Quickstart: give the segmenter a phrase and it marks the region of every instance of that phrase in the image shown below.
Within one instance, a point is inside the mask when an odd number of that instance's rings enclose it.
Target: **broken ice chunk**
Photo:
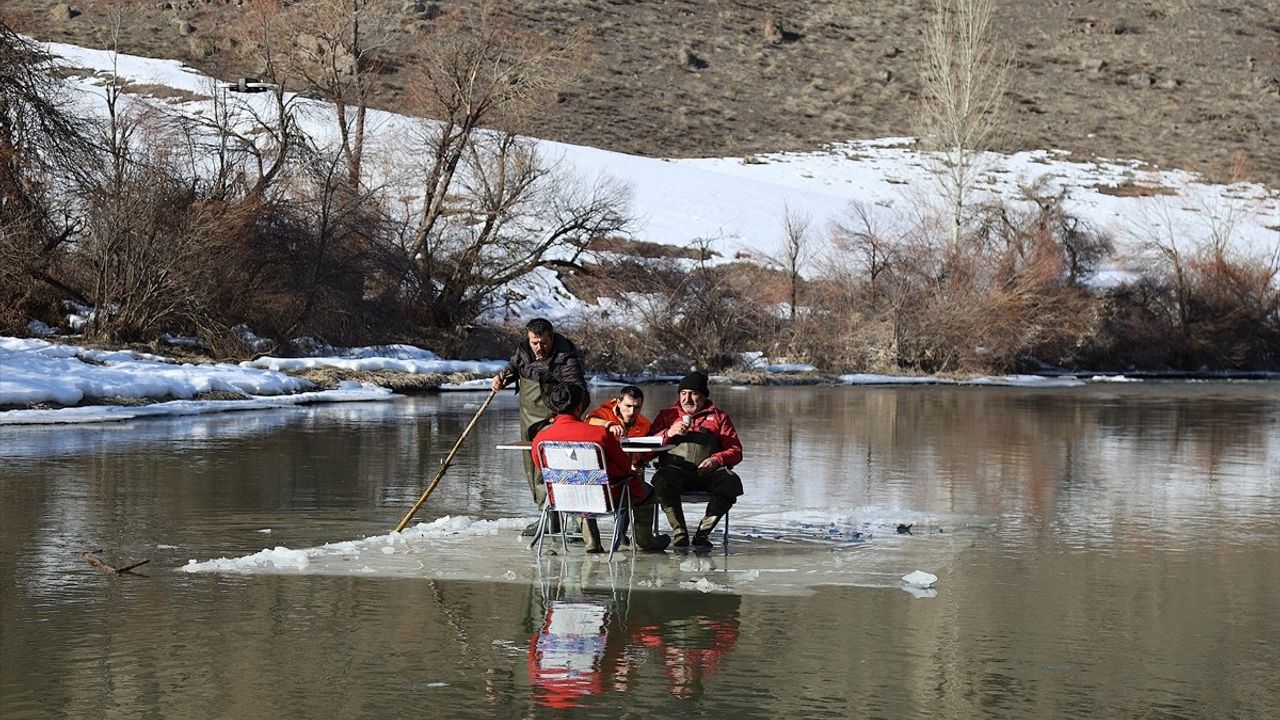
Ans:
[[[936,575],[918,570],[916,570],[900,578],[903,582],[914,587],[925,588],[932,587],[938,579]]]

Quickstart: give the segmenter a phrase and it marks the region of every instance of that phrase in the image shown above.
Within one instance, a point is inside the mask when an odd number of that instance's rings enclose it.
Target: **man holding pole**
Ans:
[[[572,341],[555,332],[551,322],[543,318],[535,318],[526,324],[527,339],[520,343],[506,367],[493,378],[492,388],[495,392],[515,382],[518,395],[521,439],[529,441],[550,422],[554,414],[546,401],[551,389],[558,384],[570,384],[579,386],[586,392],[586,383],[579,353]],[[536,504],[540,507],[547,493],[530,455],[524,457],[526,474],[530,489]]]

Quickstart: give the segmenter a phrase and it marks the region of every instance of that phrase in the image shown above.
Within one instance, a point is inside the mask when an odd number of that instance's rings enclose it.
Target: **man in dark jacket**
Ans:
[[[653,483],[664,511],[673,530],[675,547],[689,547],[690,541],[680,496],[685,491],[703,491],[711,494],[705,513],[693,536],[692,545],[701,551],[711,547],[710,533],[744,491],[741,479],[730,469],[743,459],[742,446],[730,417],[710,402],[707,375],[693,371],[681,381],[676,405],[660,412],[653,422],[652,431],[676,447],[661,456]]]
[[[586,387],[582,364],[574,342],[555,332],[551,322],[542,318],[535,318],[526,325],[527,339],[519,345],[506,367],[493,378],[492,387],[495,391],[515,382],[519,399],[520,430],[522,440],[532,440],[539,430],[548,424],[554,415],[546,400],[551,388],[562,383],[580,385],[585,391]],[[545,488],[530,456],[525,456],[525,467],[528,482],[535,501],[540,507],[545,496]]]

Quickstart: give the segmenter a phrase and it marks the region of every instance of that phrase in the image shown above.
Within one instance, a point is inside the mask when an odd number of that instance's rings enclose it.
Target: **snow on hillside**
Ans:
[[[782,221],[786,208],[809,216],[818,228],[846,214],[851,202],[863,203],[886,226],[915,207],[936,204],[936,189],[927,169],[927,156],[912,148],[909,138],[850,142],[807,153],[784,153],[720,159],[654,159],[542,140],[540,152],[585,178],[612,177],[631,185],[634,235],[637,239],[682,246],[696,239],[716,239],[714,247],[727,255],[742,252],[758,256],[774,253],[782,240]],[[1136,248],[1135,241],[1155,235],[1202,239],[1227,229],[1235,251],[1270,258],[1280,256],[1280,193],[1255,184],[1212,185],[1190,172],[1149,168],[1136,161],[1071,161],[1063,151],[1037,150],[1008,155],[989,154],[979,192],[993,197],[1018,198],[1019,188],[1040,180],[1069,191],[1068,209],[1117,238],[1123,255]],[[116,73],[138,84],[162,85],[203,96],[224,93],[230,102],[250,105],[263,114],[270,111],[268,97],[227,93],[215,81],[175,62],[122,55],[115,59]],[[396,144],[420,120],[378,110],[369,114],[370,153],[377,158],[376,181],[401,184],[410,161]],[[113,68],[112,53],[51,42],[47,47],[69,66],[103,72]],[[332,137],[330,107],[322,102],[304,100],[301,127],[316,138]],[[71,81],[92,99],[102,93],[100,77]],[[184,112],[209,114],[209,99],[178,103]],[[1146,196],[1115,195],[1116,189],[1151,188]],[[550,298],[552,307],[565,306],[563,298]],[[412,192],[412,182],[401,189]]]

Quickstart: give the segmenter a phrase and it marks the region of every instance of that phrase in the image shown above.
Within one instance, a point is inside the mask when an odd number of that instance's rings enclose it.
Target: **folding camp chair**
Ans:
[[[705,505],[713,498],[711,493],[699,490],[689,490],[681,493],[681,500],[682,504],[688,503]],[[727,556],[729,541],[729,514],[727,510],[721,520],[723,553]],[[653,521],[653,534],[657,534],[659,530],[659,516],[666,513],[655,513]],[[660,460],[654,460],[652,466],[656,469],[660,467]],[[696,527],[685,529],[696,532]],[[692,531],[689,536],[692,540]]]
[[[683,492],[681,495],[682,504],[707,504],[713,497],[711,493],[695,490]],[[727,510],[721,520],[723,553],[727,556],[729,547],[729,518],[730,512]],[[690,539],[696,528],[696,522],[694,527],[690,528]]]
[[[547,491],[536,534],[531,546],[537,545],[539,557],[542,551],[542,544],[552,513],[560,512],[564,516],[576,516],[586,520],[612,516],[614,521],[610,543],[609,560],[611,561],[629,522],[631,507],[626,477],[614,483],[608,478],[603,450],[600,445],[590,442],[546,441],[538,445],[542,475]],[[566,522],[560,522],[562,549],[567,550]]]
[[[711,500],[713,494],[706,492],[695,490],[681,493],[681,504],[705,504]],[[729,543],[729,514],[727,510],[721,520],[723,553],[727,556]],[[658,516],[663,513],[655,513],[654,522],[654,534],[658,533]],[[696,525],[692,528],[686,528],[690,531],[690,538],[696,529]]]

